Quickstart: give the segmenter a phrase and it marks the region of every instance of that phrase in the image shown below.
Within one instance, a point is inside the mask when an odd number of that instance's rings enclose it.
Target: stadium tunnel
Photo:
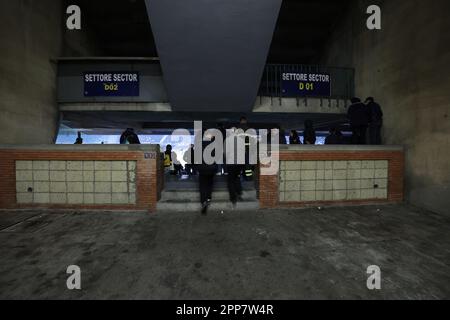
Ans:
[[[2,46],[0,51],[2,76],[0,90],[2,100],[0,134],[1,143],[22,145],[54,144],[59,136],[80,131],[87,135],[117,135],[126,127],[134,127],[140,134],[165,135],[178,128],[192,128],[194,120],[202,120],[210,125],[235,123],[245,114],[255,128],[280,125],[287,131],[291,129],[302,130],[305,119],[314,120],[316,131],[325,132],[332,126],[348,127],[346,114],[351,96],[375,96],[386,112],[383,138],[386,144],[404,146],[406,153],[406,199],[412,203],[435,211],[448,213],[449,175],[449,123],[448,119],[449,47],[449,23],[446,14],[450,9],[448,1],[438,0],[428,3],[406,0],[397,1],[267,0],[247,0],[245,8],[240,0],[226,1],[139,0],[129,1],[84,0],[64,1],[2,1],[0,11]],[[366,28],[366,8],[377,3],[383,11],[383,29],[375,31]],[[69,4],[79,5],[82,10],[82,29],[73,31],[65,28],[66,9]],[[88,81],[101,74],[119,75],[124,73],[138,76],[124,79],[118,86],[107,89],[102,81]],[[304,75],[310,80],[328,74],[330,81],[318,84],[307,80],[301,88],[297,75]],[[8,13],[15,11],[32,16],[30,25],[22,28],[23,21]],[[295,74],[294,80],[283,80],[285,74]],[[415,25],[406,24],[400,17],[408,17]]]

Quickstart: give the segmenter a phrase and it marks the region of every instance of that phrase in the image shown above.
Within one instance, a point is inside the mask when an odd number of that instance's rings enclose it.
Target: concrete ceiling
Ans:
[[[65,0],[67,4],[74,4],[79,5],[82,11],[83,30],[95,39],[95,46],[102,56],[121,57],[157,57],[157,53],[153,35],[148,18],[144,0]]]
[[[283,0],[279,16],[268,57],[268,63],[316,63],[322,53],[323,47],[333,28],[339,21],[351,0]],[[81,5],[82,10],[84,30],[88,30],[90,34],[96,41],[96,45],[103,56],[131,57],[146,56],[158,56],[152,29],[150,25],[144,0],[71,0],[66,3]],[[66,124],[72,128],[113,128],[133,126],[139,128],[177,127],[181,127],[195,119],[205,119],[212,123],[232,121],[239,118],[241,113],[218,114],[173,112],[169,114],[159,113],[90,113],[63,113]],[[261,114],[250,120],[258,124],[270,123],[281,123],[287,128],[296,128],[301,129],[304,119],[312,118],[321,128],[328,128],[329,124],[346,122],[341,115],[311,114],[296,114],[295,116],[287,114]]]
[[[338,23],[351,0],[283,0],[268,59],[268,63],[316,63],[323,50],[323,46],[333,27]],[[144,0],[71,0],[66,3],[81,5],[84,26],[94,37],[101,53],[105,56],[158,56],[152,30],[148,18]]]
[[[270,63],[291,64],[313,64],[317,63],[322,55],[323,48],[333,28],[342,18],[344,13],[348,8],[352,0],[283,0],[283,2],[268,59]]]

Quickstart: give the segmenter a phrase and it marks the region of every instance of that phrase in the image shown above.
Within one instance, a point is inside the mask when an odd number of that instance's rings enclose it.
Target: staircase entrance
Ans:
[[[158,211],[194,212],[196,211],[200,212],[201,208],[199,187],[198,176],[177,176],[165,175],[165,187],[162,193],[161,198],[157,206]],[[215,176],[214,185],[214,191],[212,197],[212,202],[210,208],[211,211],[225,211],[233,210],[232,204],[229,199],[229,195],[226,176]],[[259,208],[259,202],[257,198],[257,192],[254,181],[242,181],[243,193],[242,200],[237,203],[235,210],[255,210]]]

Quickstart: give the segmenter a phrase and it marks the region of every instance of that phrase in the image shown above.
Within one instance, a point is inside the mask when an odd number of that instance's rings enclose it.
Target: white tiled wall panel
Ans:
[[[16,161],[16,185],[17,203],[22,204],[52,204],[105,205],[136,204],[136,161]]]
[[[303,202],[326,201],[369,200],[376,199],[388,199],[388,160],[378,160],[376,161],[281,161],[279,196],[281,202]]]

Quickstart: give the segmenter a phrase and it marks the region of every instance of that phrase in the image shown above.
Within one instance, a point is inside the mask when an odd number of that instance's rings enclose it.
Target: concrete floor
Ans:
[[[450,298],[450,219],[414,208],[398,206],[330,208],[322,211],[316,209],[275,211],[211,213],[206,217],[191,213],[162,213],[151,216],[141,213],[47,213],[43,211],[0,212],[0,299],[7,299],[435,299]],[[66,287],[66,270],[69,265],[79,265],[82,271],[82,291],[69,291]],[[370,292],[366,286],[368,265],[378,265],[382,271],[382,290]]]

